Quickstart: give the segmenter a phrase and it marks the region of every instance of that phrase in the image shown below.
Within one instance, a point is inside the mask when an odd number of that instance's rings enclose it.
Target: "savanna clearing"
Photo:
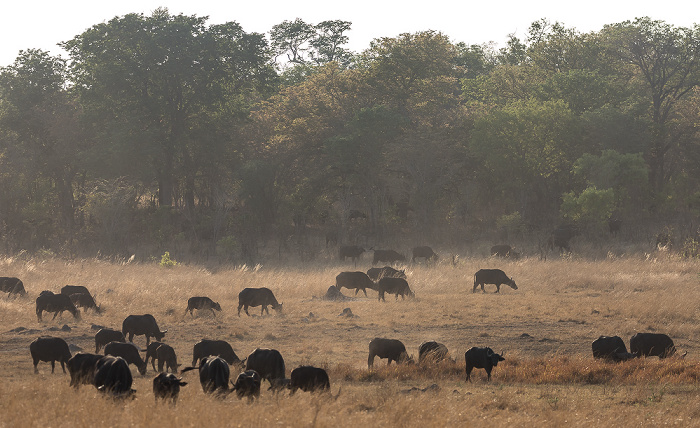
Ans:
[[[457,426],[475,423],[481,426],[526,425],[697,425],[700,418],[700,298],[699,261],[662,255],[613,258],[601,261],[524,259],[516,262],[487,258],[462,258],[454,265],[449,259],[433,265],[406,265],[406,273],[416,299],[377,301],[376,291],[342,302],[321,299],[340,271],[368,270],[370,263],[366,256],[357,266],[332,260],[295,267],[234,267],[213,269],[184,265],[165,268],[155,263],[129,263],[91,259],[70,261],[9,257],[0,258],[0,275],[21,277],[29,296],[0,298],[0,359],[5,372],[0,386],[1,426],[272,426]],[[153,370],[142,378],[133,368],[136,399],[124,402],[109,401],[88,385],[72,391],[59,363],[53,375],[49,363],[39,363],[39,375],[34,375],[28,344],[40,335],[56,335],[87,352],[94,352],[95,325],[119,329],[126,315],[152,313],[166,333],[164,341],[173,346],[183,367],[191,363],[193,344],[203,338],[227,340],[241,359],[258,347],[276,348],[284,356],[288,373],[302,363],[327,368],[331,379],[331,395],[271,393],[264,382],[261,398],[252,404],[231,396],[223,401],[203,395],[196,372],[184,374],[185,386],[176,407],[155,403],[152,391]],[[601,335],[619,335],[627,343],[635,332],[666,332],[686,357],[660,360],[654,357],[617,364],[595,361],[591,356],[591,342]],[[446,344],[456,362],[444,362],[433,368],[408,365],[386,367],[386,360],[375,360],[374,372],[367,371],[367,343],[374,337],[400,339],[417,361],[419,344],[430,339]],[[60,319],[37,322],[34,300],[43,289],[58,292],[65,284],[86,285],[105,311],[100,315],[84,311],[77,322],[68,312]],[[269,287],[283,304],[284,312],[261,316],[259,306],[237,316],[238,292],[246,287]],[[482,369],[474,369],[472,384],[464,381],[464,351],[473,346],[489,346],[507,358],[494,370],[489,384]],[[488,284],[486,294],[472,293],[473,275],[479,268],[501,268],[518,283],[518,291],[503,285],[500,295]],[[214,317],[207,311],[184,315],[188,297],[205,295],[220,303],[223,310]],[[145,349],[144,336],[135,337],[136,345]],[[338,316],[349,307],[355,317]]]

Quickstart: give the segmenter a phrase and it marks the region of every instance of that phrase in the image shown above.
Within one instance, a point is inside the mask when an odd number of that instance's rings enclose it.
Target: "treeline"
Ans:
[[[0,239],[6,252],[46,250],[74,254],[171,254],[256,262],[262,247],[291,247],[304,259],[313,258],[326,231],[345,243],[387,244],[401,238],[434,245],[478,238],[498,240],[547,235],[557,223],[573,223],[590,236],[602,233],[609,218],[621,219],[630,227],[655,233],[663,228],[685,237],[694,236],[700,205],[700,27],[682,28],[645,18],[605,26],[600,32],[584,33],[544,20],[533,23],[525,40],[511,36],[504,48],[456,43],[435,30],[375,39],[367,50],[356,54],[345,49],[350,22],[329,20],[313,26],[298,19],[278,24],[266,35],[246,32],[235,22],[208,26],[205,17],[176,15],[161,8],[149,16],[130,14],[101,23],[62,44],[70,58],[54,57],[40,50],[26,50],[0,72]]]

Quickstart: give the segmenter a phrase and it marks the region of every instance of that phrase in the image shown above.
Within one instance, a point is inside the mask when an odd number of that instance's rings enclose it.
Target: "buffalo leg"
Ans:
[[[51,373],[54,374],[55,366],[55,362],[53,359],[51,362],[51,369],[52,367]]]
[[[368,297],[367,293],[365,288],[362,288],[363,294],[364,292],[365,297]]]
[[[244,305],[244,310],[246,314],[246,315],[250,316],[250,315],[248,311],[248,305]]]
[[[473,368],[469,366],[466,366],[466,381],[471,382],[471,380],[470,375]]]
[[[38,374],[38,364],[39,360],[37,359],[33,359],[34,371],[35,374]]]
[[[64,374],[66,373],[65,366],[65,365],[64,361],[61,361],[61,366]]]
[[[240,312],[243,305],[239,304],[238,309],[238,315],[240,318]]]

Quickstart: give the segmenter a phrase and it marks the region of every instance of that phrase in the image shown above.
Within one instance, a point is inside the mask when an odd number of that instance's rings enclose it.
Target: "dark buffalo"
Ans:
[[[38,370],[37,366],[39,361],[50,362],[52,369],[52,373],[54,373],[55,365],[56,360],[60,362],[64,373],[66,372],[65,365],[71,358],[71,354],[68,345],[64,339],[57,337],[43,336],[34,340],[29,347],[31,356],[32,356],[34,368],[34,372],[38,374]]]
[[[506,360],[501,355],[497,354],[490,348],[486,347],[482,348],[478,347],[473,347],[465,352],[466,376],[466,381],[471,381],[470,375],[473,368],[484,368],[487,374],[487,380],[491,381],[491,372],[493,367],[497,366],[498,362]]]
[[[375,289],[375,284],[366,273],[358,271],[356,272],[342,272],[336,276],[336,287],[340,291],[344,287],[350,289],[356,289],[355,294],[356,296],[361,289],[367,297],[366,288]]]
[[[490,254],[497,257],[504,258],[508,258],[516,260],[520,259],[520,253],[514,251],[512,246],[503,244],[505,245],[496,245],[491,247]]]
[[[362,253],[365,252],[364,248],[357,246],[341,246],[339,249],[339,259],[344,262],[347,258],[351,258],[356,266],[356,260],[361,257]]]
[[[124,397],[132,395],[135,391],[131,387],[133,383],[132,375],[127,363],[122,357],[109,356],[105,356],[99,359],[95,366],[95,375],[93,385],[100,391],[116,397]]]
[[[397,300],[400,294],[403,300],[407,294],[410,297],[415,297],[415,294],[411,290],[406,280],[402,278],[385,277],[380,279],[376,286],[376,290],[378,291],[378,300],[385,301],[385,293],[394,294]]]
[[[560,253],[570,253],[571,250],[569,241],[575,236],[579,234],[579,231],[577,227],[573,225],[561,225],[553,231],[547,242],[547,249],[551,251],[556,247],[559,248]]]
[[[482,292],[485,292],[484,288],[484,284],[494,284],[497,288],[496,293],[500,292],[500,287],[503,283],[509,286],[516,291],[518,288],[514,280],[510,278],[500,269],[481,269],[474,274],[474,283],[473,292],[476,292],[478,286],[481,286]]]
[[[672,339],[667,334],[653,333],[637,333],[630,338],[630,349],[633,354],[640,356],[657,356],[661,359],[669,357],[676,354],[676,349]]]
[[[403,362],[410,361],[410,358],[407,353],[404,345],[400,340],[381,338],[375,338],[369,342],[368,369],[372,369],[375,356],[379,357],[380,359],[387,358],[389,366],[393,360],[398,364]]]
[[[86,353],[78,353],[68,360],[67,364],[68,370],[71,376],[70,386],[77,388],[79,388],[80,384],[93,384],[96,366],[97,361],[104,357],[101,355]]]
[[[251,315],[248,312],[248,307],[252,307],[261,306],[261,317],[265,311],[269,315],[268,305],[278,312],[282,311],[282,304],[278,303],[272,291],[267,288],[264,287],[260,288],[244,288],[239,294],[238,317],[242,307],[247,315]]]
[[[380,262],[390,263],[394,263],[401,262],[405,261],[405,256],[393,250],[374,250],[373,262],[371,263],[374,265]]]
[[[608,222],[608,227],[610,235],[615,236],[620,232],[622,224],[622,220],[620,219],[609,219]]]
[[[72,302],[69,296],[62,294],[55,294],[50,291],[43,291],[36,300],[36,312],[39,323],[42,321],[42,315],[43,311],[55,313],[52,320],[65,311],[69,311],[73,315],[75,319],[80,319],[80,315],[79,311]]]
[[[101,313],[101,307],[97,305],[94,299],[90,294],[84,293],[74,293],[69,295],[70,299],[76,307],[81,307],[85,309],[93,309],[97,313]]]
[[[628,352],[624,342],[619,336],[600,336],[599,338],[592,342],[592,351],[594,359],[603,359],[618,362],[627,360],[635,357],[635,355]]]
[[[223,340],[216,340],[202,339],[193,346],[193,355],[192,366],[196,365],[198,360],[211,355],[221,357],[230,365],[241,362],[229,343]]]
[[[238,375],[235,382],[233,384],[233,390],[235,390],[239,399],[246,397],[252,400],[254,398],[260,396],[261,376],[254,370],[246,370]]]
[[[156,371],[155,362],[157,358],[157,351],[159,347],[164,344],[162,342],[154,341],[149,344],[146,349],[146,354],[145,359],[146,365],[150,358],[152,366],[153,371]]]
[[[177,368],[181,365],[178,364],[176,354],[174,350],[170,345],[166,344],[161,344],[156,351],[156,357],[158,360],[158,371],[163,372],[164,367],[174,373],[177,373]]]
[[[160,373],[153,379],[153,391],[156,401],[159,399],[166,400],[171,400],[173,405],[176,404],[181,386],[186,386],[188,382],[183,382],[181,378],[177,378],[174,374]]]
[[[279,351],[273,349],[257,348],[247,357],[246,364],[246,370],[254,370],[259,374],[262,379],[267,379],[270,383],[271,387],[277,387],[285,378],[285,363],[283,358]]]
[[[98,353],[102,347],[111,342],[125,342],[126,340],[124,334],[120,331],[115,330],[108,328],[103,328],[98,331],[95,335],[95,344],[96,348],[95,353]]]
[[[154,337],[157,341],[161,341],[168,330],[161,331],[154,317],[150,314],[145,314],[143,315],[130,315],[125,318],[122,325],[122,332],[126,338],[127,334],[129,342],[133,342],[134,335],[145,335],[147,346],[150,342],[150,337]]]
[[[389,266],[385,266],[381,268],[370,268],[367,272],[367,276],[374,281],[377,281],[384,277],[402,278],[406,279],[405,270],[397,270]]]
[[[104,354],[121,357],[129,364],[133,364],[137,367],[138,371],[141,375],[145,375],[147,370],[147,364],[141,357],[138,348],[133,343],[115,342],[109,342],[104,349]]]
[[[433,341],[423,342],[419,347],[419,363],[421,364],[431,362],[437,363],[447,359],[449,354],[448,349],[444,344]]]
[[[305,392],[313,392],[319,390],[330,390],[330,383],[328,374],[324,369],[311,366],[301,366],[292,370],[290,377],[290,389],[292,394],[296,392],[299,389]]]
[[[219,357],[213,356],[209,356],[201,359],[198,367],[188,367],[182,370],[182,373],[195,369],[199,370],[200,383],[205,393],[227,393],[230,376],[230,370],[226,361]]]
[[[215,311],[221,311],[221,307],[219,303],[214,301],[208,297],[192,297],[188,299],[187,307],[185,311],[185,316],[188,311],[192,317],[194,309],[201,310],[210,310],[215,317]]]
[[[67,285],[63,287],[62,286],[60,293],[63,294],[70,296],[72,294],[77,294],[79,293],[91,295],[90,291],[84,286]]]
[[[20,279],[13,277],[0,277],[0,292],[7,292],[8,296],[12,294],[17,294],[23,296],[27,294],[24,287],[23,283]]]
[[[419,246],[412,249],[412,263],[416,263],[415,262],[417,258],[423,258],[427,262],[433,260],[433,261],[439,259],[438,255],[434,252],[432,248],[428,246]]]

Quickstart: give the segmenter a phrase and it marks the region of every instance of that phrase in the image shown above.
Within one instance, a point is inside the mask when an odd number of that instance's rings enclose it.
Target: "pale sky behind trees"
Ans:
[[[20,1],[4,2],[0,16],[0,66],[11,65],[20,50],[34,48],[45,50],[54,55],[67,56],[56,44],[71,39],[93,25],[130,13],[142,13],[149,15],[157,7],[167,7],[171,14],[209,16],[208,24],[236,21],[248,32],[266,33],[275,25],[287,20],[301,19],[310,24],[339,19],[353,22],[347,49],[357,52],[367,49],[372,39],[427,30],[435,30],[444,33],[454,42],[480,44],[492,41],[501,48],[511,32],[523,39],[531,22],[544,18],[552,22],[556,21],[582,32],[599,31],[605,25],[645,16],[679,27],[692,27],[697,20],[697,8],[685,1],[613,0],[592,0],[584,2],[566,2],[558,0],[450,1],[437,0],[423,2],[372,0],[355,0],[347,2],[270,0],[265,1],[185,0],[57,1]]]

